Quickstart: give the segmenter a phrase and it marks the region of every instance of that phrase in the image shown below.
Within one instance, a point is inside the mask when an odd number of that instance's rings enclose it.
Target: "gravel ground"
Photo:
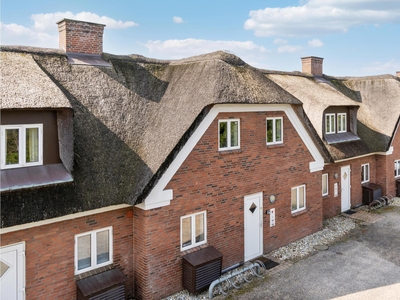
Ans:
[[[310,255],[318,251],[313,248],[316,245],[325,245],[327,246],[339,240],[348,234],[353,229],[357,227],[357,221],[339,214],[338,216],[332,218],[324,221],[323,229],[315,233],[305,237],[285,246],[266,254],[266,256],[282,260],[288,260],[297,261]],[[208,290],[196,296],[190,295],[186,289],[164,299],[165,300],[199,300],[208,299]],[[389,205],[400,206],[400,198],[394,198],[393,202]],[[354,210],[364,210],[368,211],[368,206],[364,205]],[[375,210],[380,208],[371,208]]]

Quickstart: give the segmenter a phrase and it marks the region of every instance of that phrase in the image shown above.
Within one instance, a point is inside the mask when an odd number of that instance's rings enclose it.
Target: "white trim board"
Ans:
[[[322,171],[324,167],[324,160],[318,149],[299,118],[290,104],[216,104],[210,111],[191,136],[149,194],[142,203],[135,206],[144,210],[152,209],[169,205],[173,197],[173,190],[164,190],[167,185],[204,134],[211,124],[220,113],[233,112],[252,112],[283,111],[285,113],[309,151],[315,160],[309,163],[310,172]]]

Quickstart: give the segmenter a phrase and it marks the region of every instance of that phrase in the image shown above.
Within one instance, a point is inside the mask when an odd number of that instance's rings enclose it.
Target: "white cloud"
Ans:
[[[276,39],[272,42],[275,44],[286,44],[289,42],[287,40],[279,38]]]
[[[180,17],[174,16],[173,18],[173,22],[178,24],[183,23],[184,23],[183,19]]]
[[[178,39],[161,41],[159,40],[154,41],[150,40],[144,46],[148,49],[150,53],[172,58],[179,58],[202,54],[219,50],[230,51],[234,53],[247,51],[262,52],[266,52],[265,47],[256,45],[254,42],[250,41],[243,42],[237,41],[216,41],[188,38],[190,39],[176,40]]]
[[[316,47],[321,47],[325,44],[320,40],[318,39],[314,39],[309,41],[308,42],[309,47],[318,48]]]
[[[150,40],[144,45],[148,50],[150,55],[162,59],[178,59],[212,52],[220,50],[232,53],[236,55],[249,64],[256,67],[263,67],[265,68],[268,58],[266,54],[271,51],[262,46],[258,46],[254,42],[250,41],[240,42],[242,41],[218,41],[197,39],[189,38],[190,39],[176,40],[167,40],[163,41],[157,40],[154,41]]]
[[[127,21],[115,20],[106,16],[99,16],[93,13],[87,12],[82,12],[75,14],[68,11],[66,12],[59,12],[43,14],[35,14],[31,15],[31,19],[34,23],[31,27],[27,27],[13,23],[9,24],[0,23],[1,39],[1,44],[10,45],[25,45],[43,47],[58,47],[58,29],[56,23],[64,18],[72,19],[91,22],[105,24],[106,28],[121,29],[139,25],[132,21]]]
[[[277,52],[280,53],[294,53],[299,52],[303,49],[302,48],[301,46],[295,46],[287,45],[283,45],[285,46],[278,47]]]
[[[394,59],[391,60],[386,62],[375,62],[361,69],[364,73],[369,74],[390,74],[394,75],[396,72],[400,70],[400,61],[397,61]]]
[[[308,36],[316,34],[341,33],[348,31],[351,27],[368,24],[400,23],[400,1],[396,0],[354,0],[350,1],[340,0],[308,0],[301,6],[295,6],[280,8],[272,8],[268,7],[264,9],[252,10],[249,14],[250,18],[244,24],[245,29],[254,31],[255,35],[260,36]]]

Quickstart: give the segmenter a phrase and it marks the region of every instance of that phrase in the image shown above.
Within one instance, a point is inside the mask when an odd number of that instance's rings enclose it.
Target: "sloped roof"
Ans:
[[[38,48],[16,48],[8,47],[2,49],[5,55],[14,67],[15,76],[20,77],[19,73],[46,79],[40,87],[41,93],[32,103],[35,108],[40,106],[35,101],[44,103],[42,107],[61,105],[66,97],[74,110],[75,154],[74,176],[76,184],[76,191],[87,200],[86,209],[100,202],[104,205],[115,204],[115,198],[122,202],[134,203],[154,174],[166,166],[195,125],[205,114],[209,105],[226,103],[283,104],[302,105],[299,100],[233,54],[218,52],[175,61],[150,59],[138,55],[118,56],[105,53],[102,58],[111,63],[112,67],[70,65],[65,55],[57,51],[48,52]],[[31,63],[20,63],[20,56]],[[25,103],[19,107],[27,107],[31,104]],[[31,80],[26,85],[36,85]]]
[[[31,54],[21,52],[15,53],[1,51],[0,54],[1,69],[0,67],[1,97],[0,109],[31,108],[70,108],[71,106],[67,98],[45,73],[40,68],[34,60]],[[25,47],[24,49],[29,49]]]
[[[349,89],[356,92],[359,96],[361,102],[358,114],[359,125],[358,128],[358,133],[361,138],[369,141],[368,147],[373,151],[387,151],[398,120],[400,116],[400,78],[390,75],[382,75],[380,76],[374,76],[355,78],[351,77],[347,78],[337,78]]]
[[[326,108],[333,106],[354,106],[359,107],[357,114],[358,123],[357,128],[357,133],[361,140],[329,145],[325,141],[325,145],[333,160],[338,160],[353,157],[370,153],[387,151],[400,113],[400,82],[398,78],[390,75],[377,76],[353,78],[354,77],[338,78],[327,76],[317,78],[298,72],[283,72],[263,71],[265,75],[303,102],[303,108],[320,138],[323,139],[323,113]],[[390,113],[387,112],[390,107]]]

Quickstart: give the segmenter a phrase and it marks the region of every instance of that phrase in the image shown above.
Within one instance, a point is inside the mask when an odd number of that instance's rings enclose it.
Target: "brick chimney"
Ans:
[[[57,21],[59,32],[59,47],[64,50],[68,53],[75,53],[90,54],[101,55],[103,51],[103,33],[105,25],[101,24],[94,23],[82,21],[73,20],[69,19],[64,19],[58,22]]]
[[[400,71],[396,71],[396,76],[400,78]]]
[[[305,57],[301,58],[302,62],[302,72],[305,73],[310,74],[314,76],[322,76],[323,74],[323,58],[312,56],[308,56],[310,57]]]

